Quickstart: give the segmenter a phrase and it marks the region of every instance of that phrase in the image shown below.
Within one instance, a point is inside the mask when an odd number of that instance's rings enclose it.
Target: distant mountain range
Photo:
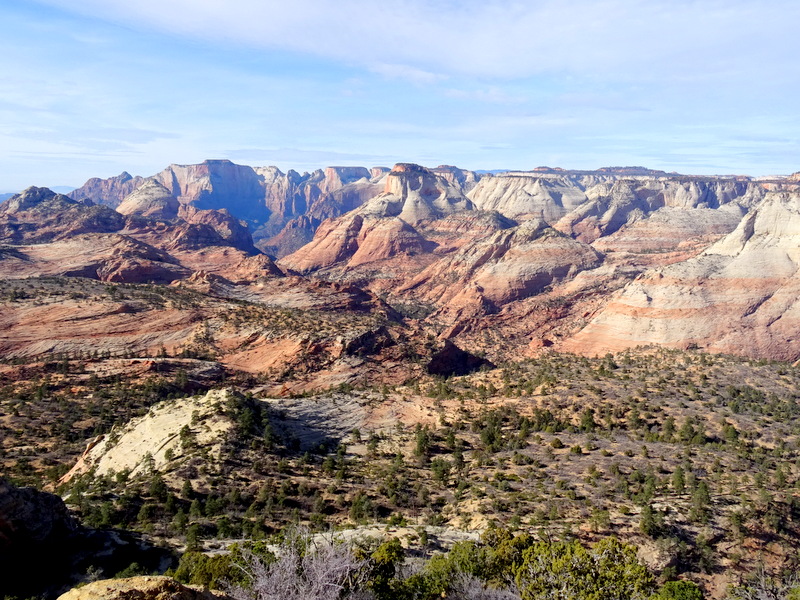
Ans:
[[[800,359],[800,342],[792,333],[800,323],[800,288],[795,290],[800,254],[800,176],[755,179],[745,176],[688,176],[636,167],[610,167],[587,172],[546,167],[489,174],[444,165],[432,169],[404,162],[393,167],[330,167],[310,173],[238,165],[226,160],[211,160],[195,165],[171,165],[148,179],[124,173],[110,179],[92,179],[66,196],[34,187],[0,205],[0,241],[16,248],[0,257],[0,273],[9,278],[37,274],[76,274],[111,281],[175,281],[210,272],[235,283],[272,273],[362,287],[411,319],[422,319],[442,336],[501,361],[506,353],[535,355],[545,347],[594,354],[645,344],[700,348],[767,358]]]

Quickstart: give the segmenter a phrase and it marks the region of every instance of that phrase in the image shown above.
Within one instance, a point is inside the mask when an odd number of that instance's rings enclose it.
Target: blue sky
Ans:
[[[617,165],[640,165],[689,173],[785,174],[800,170],[800,37],[796,33],[800,4],[794,1],[753,2],[697,0],[608,1],[299,0],[276,2],[268,0],[57,0],[37,1],[2,0],[0,13],[3,50],[0,62],[0,193],[35,185],[79,185],[92,176],[108,177],[124,171],[149,176],[171,163],[194,163],[209,158],[229,158],[238,163],[308,170],[329,165],[388,165],[407,160],[430,166],[452,164],[471,169],[527,169],[542,165],[583,168]]]

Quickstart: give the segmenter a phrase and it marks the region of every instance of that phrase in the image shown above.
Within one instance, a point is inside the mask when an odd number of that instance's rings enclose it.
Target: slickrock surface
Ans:
[[[170,220],[177,217],[180,205],[177,199],[163,185],[151,179],[146,181],[139,187],[125,198],[116,208],[117,212],[126,215],[137,215],[157,219]]]
[[[211,390],[204,396],[163,402],[151,408],[147,415],[132,420],[121,429],[92,440],[78,463],[61,481],[68,480],[95,467],[97,475],[104,475],[128,470],[133,475],[150,470],[159,470],[172,460],[180,461],[183,456],[183,447],[180,435],[182,428],[187,427],[194,443],[202,447],[208,447],[212,459],[218,458],[219,446],[233,424],[222,416],[229,392],[222,390]]]
[[[130,283],[147,282],[167,283],[188,276],[191,271],[178,264],[176,260],[161,250],[125,235],[110,233],[106,234],[84,234],[53,242],[0,248],[0,277],[8,279],[59,275],[77,277],[84,277],[106,281]]]
[[[230,597],[219,592],[210,591],[183,585],[168,577],[160,576],[141,576],[129,578],[101,580],[90,583],[82,587],[76,588],[60,596],[58,600],[224,600]]]

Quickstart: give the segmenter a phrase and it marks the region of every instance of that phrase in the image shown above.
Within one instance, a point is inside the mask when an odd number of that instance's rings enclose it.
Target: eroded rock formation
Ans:
[[[794,360],[800,355],[800,343],[796,335],[800,322],[800,284],[797,276],[800,263],[800,197],[799,193],[777,192],[770,194],[743,218],[736,229],[694,258],[668,266],[647,271],[604,306],[586,327],[563,345],[562,349],[589,354],[618,350],[639,345],[656,344],[677,347],[700,347],[714,352],[745,353],[751,356]]]

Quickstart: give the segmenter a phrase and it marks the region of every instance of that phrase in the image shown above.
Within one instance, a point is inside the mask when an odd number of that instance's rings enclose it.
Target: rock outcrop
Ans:
[[[37,546],[43,544],[50,540],[64,539],[76,533],[79,529],[78,525],[70,516],[62,500],[57,496],[27,488],[18,488],[13,486],[4,479],[0,477],[0,562],[10,561],[15,552],[24,552],[33,550]]]
[[[541,174],[510,172],[498,175],[483,177],[467,195],[477,208],[485,210],[494,210],[512,219],[541,218],[549,223],[553,223],[588,200],[586,188],[599,178],[589,178],[566,175],[546,176]]]
[[[28,488],[17,488],[0,477],[0,563],[3,568],[3,575],[0,579],[0,592],[6,597],[52,597],[78,583],[90,566],[109,576],[125,568],[135,561],[149,569],[165,568],[170,565],[172,558],[167,551],[152,548],[131,535],[120,532],[113,533],[84,529],[69,515],[63,501],[57,496]]]
[[[177,218],[180,205],[178,201],[165,187],[154,180],[148,180],[125,198],[116,208],[117,212],[126,215],[136,215],[153,219],[170,220]]]
[[[553,284],[573,276],[581,271],[597,267],[601,262],[601,256],[589,246],[556,231],[540,219],[532,219],[518,226],[501,230],[485,238],[475,240],[432,264],[404,287],[399,289],[399,295],[406,291],[423,302],[445,308],[450,312],[456,311],[460,316],[466,313],[473,316],[486,312],[494,312],[502,305],[540,293]]]
[[[112,234],[85,234],[47,243],[15,246],[13,252],[0,256],[0,277],[15,279],[27,277],[55,276],[82,277],[124,283],[144,283],[148,282],[167,283],[188,276],[191,271],[183,267],[173,258],[163,251],[126,235]]]
[[[81,587],[76,588],[60,596],[57,600],[227,600],[231,597],[223,593],[184,585],[169,577],[161,576],[141,576],[128,578],[95,581]]]
[[[0,204],[0,243],[16,244],[49,242],[85,233],[105,233],[118,231],[125,226],[125,217],[109,207],[96,205],[90,201],[78,201],[44,188],[31,187]]]
[[[194,444],[207,448],[210,454],[218,457],[221,445],[233,425],[222,413],[221,409],[227,401],[229,392],[225,390],[211,390],[204,396],[164,402],[151,408],[147,415],[132,420],[121,429],[91,441],[86,451],[76,466],[63,477],[62,482],[93,468],[98,476],[114,472],[128,471],[132,475],[150,470],[159,470],[172,461],[182,461],[184,448],[180,436],[181,430],[186,427]]]
[[[601,182],[586,188],[587,202],[569,212],[554,224],[557,228],[583,241],[590,242],[614,233],[625,227],[646,219],[662,208],[671,208],[686,211],[693,209],[715,209],[731,206],[735,209],[747,209],[762,199],[766,190],[751,182],[728,179],[635,178]],[[715,212],[704,214],[703,220],[697,220],[696,231],[707,223],[712,230],[716,225]],[[720,215],[722,224],[726,222],[729,212]]]
[[[335,266],[352,268],[393,258],[430,252],[438,245],[427,240],[418,228],[428,222],[434,221],[454,213],[472,208],[472,204],[456,186],[451,185],[447,179],[424,167],[405,163],[396,165],[386,178],[384,191],[357,209],[339,218],[326,221],[318,229],[313,241],[296,252],[280,260],[279,266],[300,273],[308,273]]]
[[[218,235],[222,245],[228,245],[255,255],[258,252],[254,246],[251,234],[246,224],[234,217],[227,209],[211,210],[199,210],[191,206],[181,208],[180,216],[185,222],[194,225],[206,226],[210,228]],[[204,243],[204,245],[219,245],[211,243]]]
[[[139,176],[133,176],[123,171],[120,175],[106,179],[94,178],[89,179],[84,185],[66,194],[74,200],[90,199],[97,204],[103,204],[115,209],[123,200],[127,196],[144,183],[145,179]]]

